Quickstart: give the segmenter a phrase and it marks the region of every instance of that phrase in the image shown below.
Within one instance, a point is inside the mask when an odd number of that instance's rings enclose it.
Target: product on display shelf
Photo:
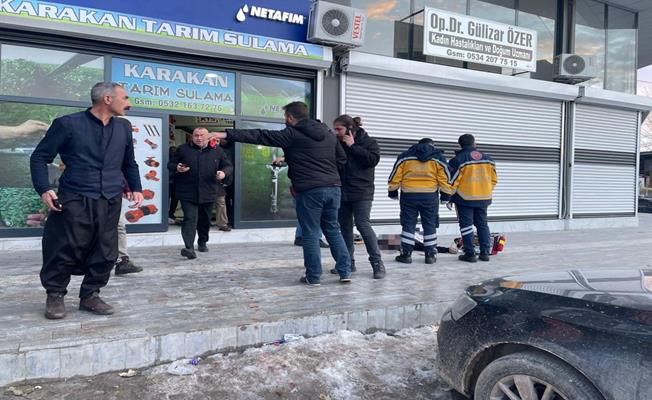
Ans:
[[[153,136],[160,137],[161,135],[158,129],[155,125],[144,124],[143,126],[147,132],[148,136]]]
[[[156,214],[158,211],[157,207],[152,204],[150,205],[145,205],[138,208],[134,210],[126,211],[125,216],[126,220],[130,223],[134,223],[140,220],[144,216]]]
[[[144,199],[149,200],[153,199],[155,195],[155,194],[152,190],[146,189],[144,189],[142,193],[144,198]]]
[[[155,143],[154,143],[148,139],[145,139],[144,142],[150,146],[153,151],[155,149],[159,146]]]
[[[155,156],[150,156],[143,162],[148,166],[154,168],[158,167],[160,164],[156,159],[155,161]]]
[[[151,170],[144,175],[145,179],[155,181],[159,181],[161,180],[157,177],[157,173],[155,170]]]

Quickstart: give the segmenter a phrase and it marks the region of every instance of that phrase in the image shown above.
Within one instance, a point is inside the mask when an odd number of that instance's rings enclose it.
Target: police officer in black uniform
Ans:
[[[143,200],[139,171],[134,156],[131,124],[125,119],[116,117],[125,114],[130,107],[127,93],[121,85],[111,82],[103,82],[95,84],[91,91],[92,106],[87,110],[55,119],[44,137],[33,152],[30,163],[33,185],[50,211],[44,228],[42,244],[43,264],[40,275],[42,284],[47,292],[45,317],[51,319],[59,319],[65,316],[64,298],[71,275],[85,275],[80,290],[80,310],[106,315],[113,313],[113,308],[99,297],[99,290],[108,283],[111,271],[118,256],[118,226],[123,190],[123,174],[133,193],[134,207],[139,207]],[[47,165],[59,154],[66,168],[59,181],[58,193],[49,185]]]

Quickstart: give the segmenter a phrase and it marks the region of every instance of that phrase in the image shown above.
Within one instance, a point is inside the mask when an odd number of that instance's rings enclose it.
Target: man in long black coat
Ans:
[[[198,235],[197,250],[205,253],[209,250],[206,245],[209,239],[210,221],[213,206],[218,195],[224,196],[225,192],[222,181],[233,172],[233,167],[225,152],[219,147],[210,147],[208,140],[208,131],[204,128],[197,128],[193,131],[191,143],[184,144],[179,147],[169,162],[168,167],[175,181],[176,197],[180,200],[184,216],[182,224],[182,235],[185,247],[180,254],[190,259],[196,258],[194,247],[195,236]]]

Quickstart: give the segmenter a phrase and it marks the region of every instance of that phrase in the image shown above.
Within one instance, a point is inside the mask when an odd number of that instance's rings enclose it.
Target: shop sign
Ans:
[[[326,56],[323,46],[270,37],[182,23],[135,15],[80,6],[76,6],[33,0],[0,0],[0,17],[9,17],[26,20],[39,20],[60,23],[60,31],[65,31],[67,26],[71,25],[106,30],[108,36],[114,31],[127,32],[131,36],[138,36],[140,41],[149,41],[148,37],[155,38],[172,39],[178,41],[178,46],[187,47],[193,44],[214,46],[218,48],[231,48],[242,49],[270,54],[322,60]]]
[[[147,16],[151,18],[176,21],[182,23],[216,28],[301,42],[306,42],[308,16],[312,0],[218,0],[168,1],[163,8],[161,0],[112,0],[101,3],[103,8],[128,14]],[[59,3],[94,8],[100,4],[99,0],[51,0]],[[243,15],[238,18],[240,9]]]
[[[249,7],[249,5],[245,4],[238,11],[235,18],[239,22],[244,22],[248,16],[254,17],[260,19],[294,24],[303,25],[305,19],[304,15],[275,9],[256,6]]]
[[[533,30],[431,8],[426,7],[424,11],[424,54],[439,57],[520,70],[535,72],[536,68],[537,32]]]
[[[132,105],[136,107],[233,115],[235,111],[235,74],[228,72],[191,68],[140,61],[112,58],[112,80],[123,85],[129,94]]]

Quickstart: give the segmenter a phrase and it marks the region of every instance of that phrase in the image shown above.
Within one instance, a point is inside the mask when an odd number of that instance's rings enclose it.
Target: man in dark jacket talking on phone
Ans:
[[[345,242],[342,237],[337,219],[341,196],[341,184],[338,167],[346,163],[346,156],[337,139],[323,123],[310,119],[307,106],[302,102],[292,102],[283,107],[287,127],[279,131],[256,129],[227,129],[225,133],[219,132],[214,134],[220,138],[226,138],[231,141],[249,143],[283,148],[288,167],[288,173],[293,189],[296,194],[296,208],[298,220],[303,232],[303,242],[304,264],[307,274],[301,278],[301,282],[311,286],[319,286],[322,272],[319,240],[321,228],[329,244],[336,263],[335,267],[340,277],[340,283],[350,283],[351,261]]]

